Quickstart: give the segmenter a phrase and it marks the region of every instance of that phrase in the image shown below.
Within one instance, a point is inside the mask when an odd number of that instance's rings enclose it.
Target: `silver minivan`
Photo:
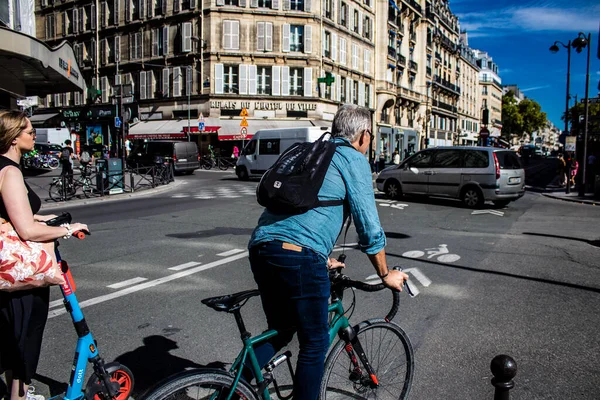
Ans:
[[[504,207],[511,201],[517,200],[525,194],[525,174],[517,154],[512,150],[490,147],[437,147],[426,149],[414,154],[399,165],[386,168],[381,172],[376,180],[377,189],[391,198],[397,198],[403,194],[414,194],[454,198],[462,200],[465,205],[472,208],[480,207],[485,201],[492,201],[497,207]]]

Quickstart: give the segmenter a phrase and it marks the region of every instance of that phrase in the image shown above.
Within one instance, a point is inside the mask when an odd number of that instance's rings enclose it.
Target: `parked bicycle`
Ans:
[[[410,391],[414,371],[413,348],[406,333],[396,324],[391,321],[398,310],[399,292],[393,292],[393,305],[386,317],[366,320],[354,326],[350,325],[348,314],[354,310],[356,298],[346,310],[342,303],[344,292],[349,287],[371,292],[384,289],[384,284],[372,285],[353,280],[342,274],[341,269],[330,270],[331,289],[330,318],[329,331],[331,348],[326,359],[323,379],[320,386],[320,399],[352,398],[357,399],[406,399]],[[261,370],[258,364],[254,350],[256,346],[279,334],[273,329],[254,337],[246,330],[240,310],[249,299],[259,295],[258,290],[249,290],[233,294],[205,299],[201,302],[217,311],[233,314],[244,346],[228,371],[204,368],[185,371],[169,378],[147,394],[143,400],[188,399],[271,399],[273,391],[280,400],[292,398],[293,393],[283,397],[274,374],[275,368],[285,362],[292,376],[291,352],[287,351],[275,357]],[[243,366],[249,362],[256,380],[256,385],[249,384],[242,376]]]
[[[218,157],[217,160],[217,165],[220,170],[226,170],[229,168],[235,168],[236,162],[237,162],[237,158],[227,157]]]
[[[214,158],[210,156],[202,156],[200,159],[200,166],[204,169],[209,170],[216,166],[216,162]]]
[[[98,192],[93,179],[96,175],[89,169],[87,170],[82,170],[82,173],[75,178],[74,175],[63,175],[54,179],[49,188],[49,197],[55,201],[63,201],[75,197],[80,189],[83,194],[86,198],[95,196]]]
[[[66,283],[60,287],[64,298],[64,306],[71,316],[74,327],[78,336],[74,362],[71,368],[70,380],[66,392],[53,398],[64,400],[128,400],[134,385],[134,378],[130,369],[117,362],[106,363],[99,353],[98,346],[87,324],[75,294],[76,287],[67,262],[61,258],[58,248],[58,241],[55,241],[55,252]],[[71,216],[68,212],[46,222],[48,225],[55,226],[71,222]],[[84,387],[84,378],[88,362],[92,364],[93,372]],[[73,237],[83,239],[89,232],[73,232]]]

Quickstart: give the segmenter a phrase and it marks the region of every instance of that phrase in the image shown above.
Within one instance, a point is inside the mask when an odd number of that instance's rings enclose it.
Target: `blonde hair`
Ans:
[[[27,126],[27,115],[23,112],[12,110],[4,110],[0,112],[0,155],[8,152],[14,140],[21,135],[23,131]]]

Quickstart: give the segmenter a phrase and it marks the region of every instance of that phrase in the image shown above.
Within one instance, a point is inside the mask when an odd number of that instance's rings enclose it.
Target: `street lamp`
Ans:
[[[570,75],[570,68],[571,52],[571,48],[572,42],[569,40],[567,45],[559,41],[555,41],[553,45],[548,49],[554,54],[558,52],[559,50],[558,44],[562,45],[563,47],[567,49],[568,60],[567,67],[566,92],[566,97],[565,120],[565,135],[569,135],[568,121],[569,119],[569,105]],[[571,167],[570,162],[567,166],[567,175],[566,190],[566,194],[570,194],[570,171]]]
[[[586,71],[585,94],[584,115],[585,113],[584,132],[584,147],[582,163],[583,163],[581,182],[578,193],[579,197],[585,195],[587,172],[587,153],[588,131],[588,124],[589,116],[588,118],[589,104],[589,80],[591,40],[591,33],[586,37],[584,33],[580,32],[577,38],[573,40],[572,45],[578,54],[582,52],[583,48],[587,47],[587,67]]]

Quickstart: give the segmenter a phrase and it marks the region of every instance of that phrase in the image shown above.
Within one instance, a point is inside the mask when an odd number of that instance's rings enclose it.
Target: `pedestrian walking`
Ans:
[[[558,186],[563,187],[566,185],[566,162],[564,158],[563,154],[559,154],[558,156],[557,163],[558,161],[557,170],[557,176],[553,182],[557,182]]]
[[[400,155],[398,150],[395,150],[393,154],[393,162],[395,165],[399,165],[400,163]]]
[[[575,179],[577,175],[578,171],[579,165],[578,161],[574,158],[573,157],[571,164],[570,173],[570,177],[569,177],[571,185],[574,186],[575,184]]]

